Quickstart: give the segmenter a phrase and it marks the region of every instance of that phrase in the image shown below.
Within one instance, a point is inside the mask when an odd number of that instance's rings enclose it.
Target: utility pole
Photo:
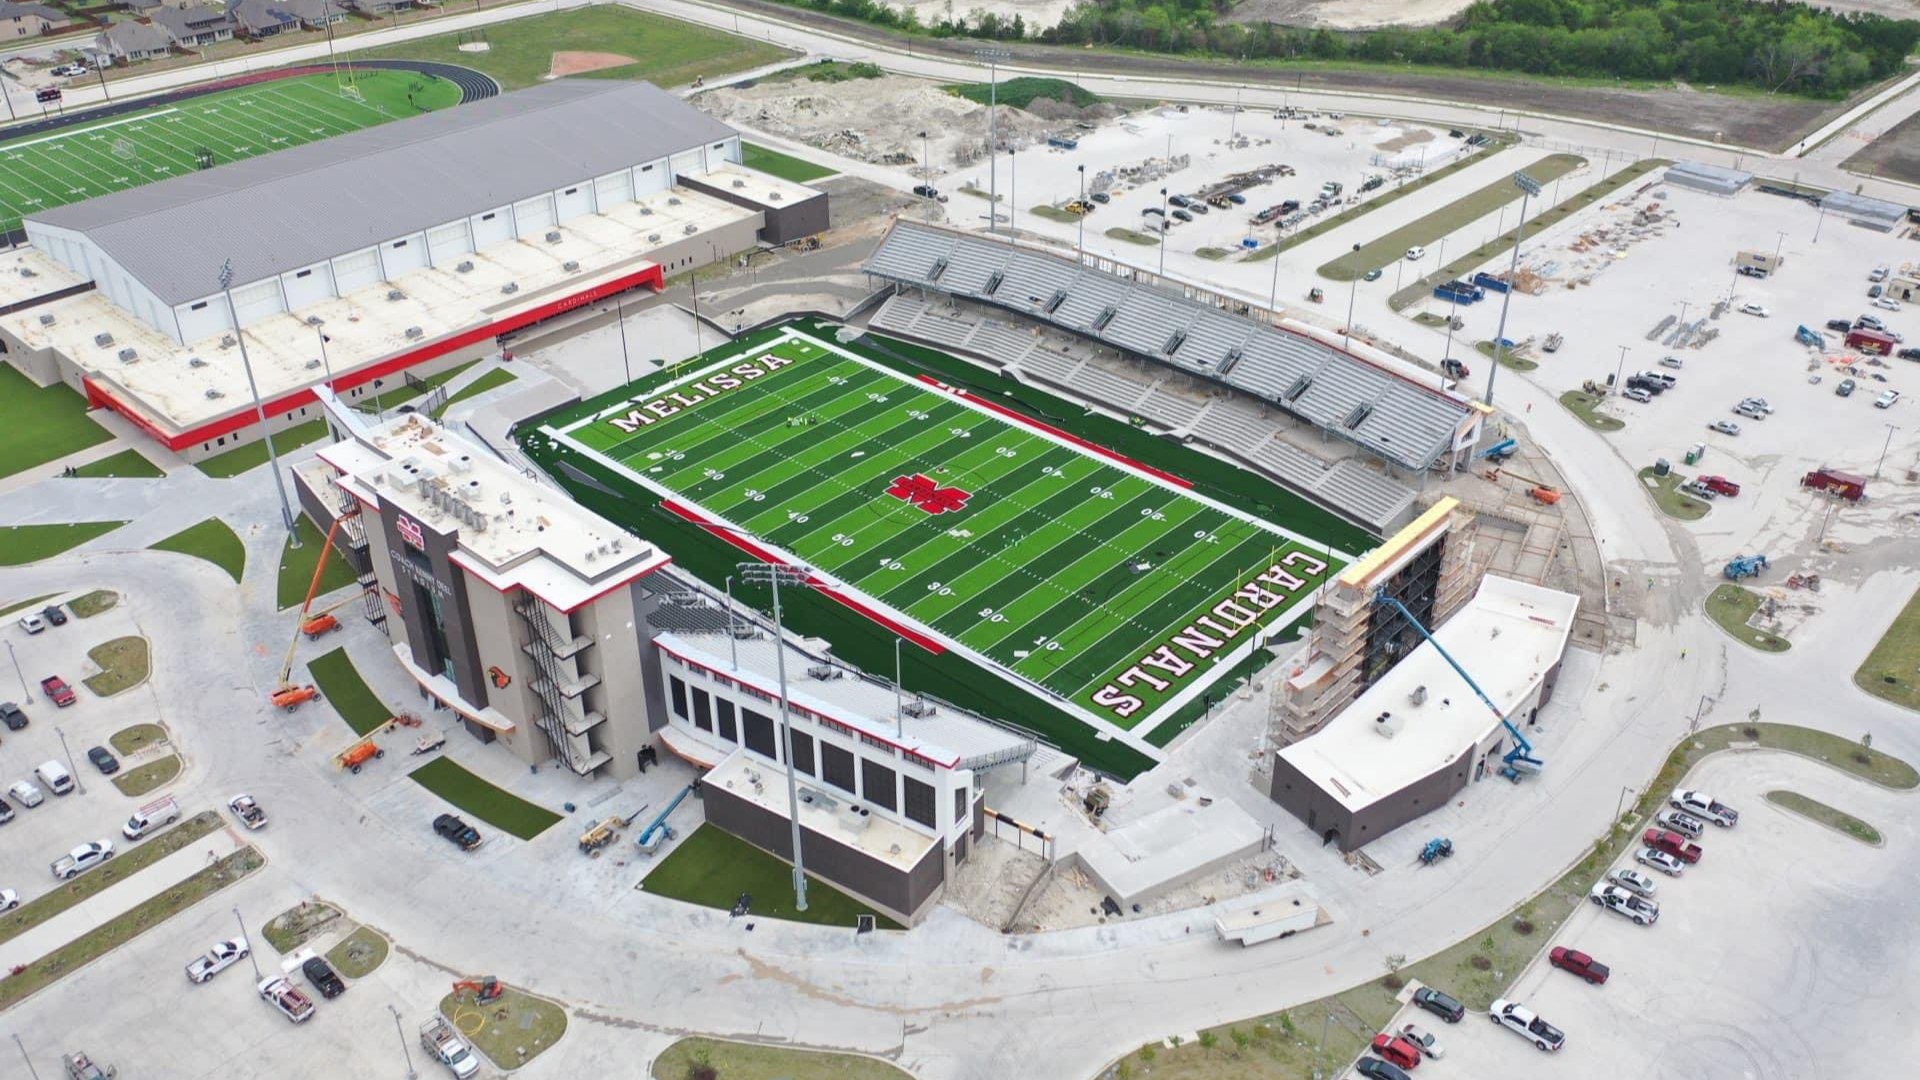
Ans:
[[[1489,367],[1485,399],[1488,406],[1494,405],[1494,382],[1505,348],[1505,332],[1512,291],[1512,283],[1517,274],[1517,264],[1523,240],[1528,199],[1541,194],[1542,186],[1524,172],[1516,172],[1513,177],[1513,182],[1523,193],[1513,252],[1510,262],[1509,288],[1503,295],[1501,312],[1495,339],[1493,362]]]
[[[997,99],[997,65],[1011,58],[1010,50],[998,47],[975,48],[974,56],[977,61],[988,64],[990,71],[990,96],[988,122],[989,192],[989,233],[995,232],[997,226],[998,211],[997,192],[996,129]]]
[[[25,1050],[19,1035],[15,1033],[12,1037],[32,1080],[39,1080],[37,1072]]]
[[[1277,313],[1277,295],[1278,273],[1281,266],[1277,251],[1272,259],[1273,269],[1270,287],[1269,313],[1270,318]]]
[[[1170,232],[1170,226],[1167,216],[1168,190],[1165,186],[1159,190],[1162,197],[1162,204],[1159,222],[1160,251],[1158,276],[1164,279],[1164,269],[1167,239]]]
[[[735,611],[731,589],[732,575],[727,575],[724,584],[727,605],[728,627],[731,655],[731,669],[737,673],[739,667],[738,658],[738,636],[736,632]]]
[[[30,705],[34,703],[34,699],[29,688],[28,683],[20,669],[12,641],[7,641],[6,644],[10,659],[15,669],[17,677],[22,685],[25,702]]]
[[[233,277],[231,259],[223,261],[218,280],[226,301],[261,430],[261,436],[266,443],[275,485],[280,498],[283,522],[289,536],[288,546],[296,549],[301,546],[296,526],[296,520],[291,510],[263,402],[260,396],[245,342],[245,336],[238,319],[230,288]]]
[[[412,1064],[410,1051],[401,1022],[401,1014],[395,1006],[389,1003],[387,1007],[392,1014],[396,1027],[396,1032],[403,1050],[403,1054],[407,1067],[406,1080],[416,1080],[417,1074]]]
[[[66,758],[69,770],[73,778],[76,792],[80,794],[85,794],[85,789],[62,728],[55,726],[55,732],[62,746],[63,754]]]
[[[617,293],[615,297],[616,307],[616,321],[619,334],[625,380],[628,385],[632,382],[627,336],[625,332],[623,304],[623,299]]]
[[[807,882],[804,869],[796,774],[792,753],[792,737],[790,703],[785,661],[785,641],[780,589],[782,583],[805,587],[810,583],[807,569],[800,566],[754,562],[737,563],[737,570],[743,581],[768,583],[771,587],[775,628],[776,668],[780,691],[780,715],[783,740],[783,762],[787,780],[792,851],[792,874],[796,911],[807,911]]]
[[[904,712],[902,698],[902,639],[896,635],[894,651],[896,666],[895,691],[896,719],[896,737],[903,737]]]
[[[1892,436],[1900,429],[1899,426],[1889,423],[1884,425],[1888,431],[1887,437],[1883,446],[1883,451],[1876,465],[1873,479],[1879,479],[1881,475],[1881,470],[1890,447]]]
[[[1621,381],[1624,368],[1624,362],[1629,350],[1628,346],[1623,345],[1619,347],[1620,351],[1620,359],[1616,369],[1616,378],[1612,388],[1614,393],[1620,393]]]
[[[1357,294],[1357,286],[1360,275],[1356,273],[1350,283],[1350,299],[1346,322],[1343,328],[1343,347],[1350,349],[1350,341],[1354,310],[1354,305]],[[1352,251],[1357,254],[1361,249],[1361,244],[1355,243],[1352,247]]]
[[[1778,267],[1780,254],[1786,232],[1784,231],[1777,231],[1777,238],[1776,249],[1774,255],[1774,266],[1768,271],[1771,272]]]
[[[1079,184],[1079,198],[1077,254],[1077,263],[1084,263],[1084,227],[1087,211],[1085,180],[1085,165],[1081,164],[1077,166]]]
[[[261,972],[255,952],[250,939],[247,934],[247,929],[239,909],[236,905],[231,909],[239,926],[241,933],[241,940],[248,943],[248,955],[254,974],[256,982],[261,978]]]

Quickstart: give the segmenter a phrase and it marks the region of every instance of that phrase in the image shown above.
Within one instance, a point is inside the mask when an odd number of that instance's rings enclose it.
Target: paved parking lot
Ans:
[[[1475,1012],[1451,1027],[1408,1009],[1394,1023],[1418,1022],[1442,1038],[1447,1056],[1418,1070],[1421,1077],[1515,1078],[1520,1077],[1783,1080],[1875,1075],[1912,1037],[1897,1025],[1920,982],[1910,899],[1919,867],[1908,794],[1886,792],[1804,759],[1769,753],[1711,758],[1688,780],[1741,810],[1735,830],[1712,828],[1701,840],[1705,856],[1679,880],[1657,875],[1660,921],[1645,929],[1587,903],[1549,944],[1579,948],[1612,967],[1610,981],[1597,987],[1549,966],[1543,955],[1518,978],[1509,994],[1567,1033],[1566,1048],[1549,1056]],[[1872,848],[1771,805],[1763,796],[1770,789],[1794,789],[1866,819],[1883,831],[1886,847]]]

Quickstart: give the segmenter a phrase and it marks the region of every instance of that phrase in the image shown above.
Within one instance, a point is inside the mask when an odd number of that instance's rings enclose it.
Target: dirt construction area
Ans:
[[[1845,167],[1854,172],[1912,184],[1920,183],[1920,112],[1881,133],[1868,145],[1846,160]]]
[[[1920,864],[1907,798],[1787,753],[1734,751],[1707,760],[1687,781],[1740,810],[1736,828],[1705,827],[1702,860],[1675,879],[1622,859],[1655,879],[1659,919],[1645,928],[1591,904],[1582,904],[1550,943],[1586,952],[1612,969],[1608,982],[1597,986],[1551,966],[1543,954],[1521,973],[1507,995],[1565,1032],[1565,1048],[1549,1055],[1475,1011],[1455,1026],[1408,1008],[1393,1024],[1416,1023],[1440,1037],[1446,1055],[1418,1070],[1426,1078],[1552,1076],[1573,1080],[1730,1078],[1776,1080],[1873,1074],[1884,1058],[1887,1023],[1920,986],[1914,924],[1904,909]],[[1871,846],[1773,805],[1764,796],[1775,789],[1798,792],[1869,821],[1884,834],[1885,846]]]

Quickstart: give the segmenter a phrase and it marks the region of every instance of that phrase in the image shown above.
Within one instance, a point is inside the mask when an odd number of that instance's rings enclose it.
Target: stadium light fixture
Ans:
[[[792,750],[793,746],[789,694],[785,663],[785,643],[780,592],[781,583],[806,587],[809,583],[809,569],[803,566],[764,563],[754,561],[737,563],[738,574],[743,581],[769,584],[772,592],[777,676],[780,690],[780,713],[785,771],[787,778],[792,851],[792,874],[796,911],[807,911],[807,886],[802,855],[802,838],[798,817],[800,805]]]
[[[1002,47],[983,47],[974,49],[974,57],[977,61],[988,64],[990,71],[990,96],[988,122],[989,127],[987,145],[989,161],[989,233],[996,231],[998,214],[996,144],[997,86],[997,65],[1011,59],[1011,51]]]
[[[289,547],[296,549],[301,546],[295,519],[292,513],[266,414],[245,344],[244,333],[239,322],[230,287],[233,277],[231,258],[223,262],[218,275],[219,284],[227,305],[261,430],[261,436],[266,445],[275,484],[281,504],[283,523],[289,534]]]
[[[1527,208],[1530,198],[1539,196],[1543,190],[1540,184],[1524,172],[1516,172],[1512,179],[1515,186],[1523,193],[1508,279],[1509,287],[1503,294],[1502,307],[1494,344],[1493,363],[1489,365],[1485,403],[1489,406],[1494,405],[1494,381],[1506,350],[1506,326],[1512,291],[1511,285],[1517,273],[1517,265],[1523,240]]]

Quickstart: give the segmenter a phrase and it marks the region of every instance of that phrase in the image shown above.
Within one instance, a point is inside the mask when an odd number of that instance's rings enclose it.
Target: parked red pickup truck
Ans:
[[[1643,835],[1643,842],[1648,846],[1660,851],[1664,851],[1689,864],[1699,863],[1704,850],[1697,844],[1691,842],[1676,832],[1660,829],[1647,829]]]
[[[1603,984],[1608,980],[1610,973],[1609,967],[1582,952],[1564,947],[1554,947],[1550,952],[1550,963],[1554,966],[1578,976],[1595,985]]]
[[[77,699],[73,690],[60,676],[49,676],[40,680],[43,690],[49,699],[53,701],[58,707],[66,707],[74,704]]]

